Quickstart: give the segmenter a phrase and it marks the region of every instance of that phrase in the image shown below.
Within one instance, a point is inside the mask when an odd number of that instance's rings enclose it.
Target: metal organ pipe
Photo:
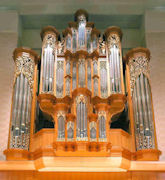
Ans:
[[[143,120],[143,112],[141,100],[141,92],[139,78],[137,78],[136,83],[136,89],[137,93],[138,105],[139,114],[140,126],[140,132],[142,135],[144,131]]]
[[[18,101],[18,107],[17,114],[16,125],[16,129],[15,127],[16,131],[17,136],[21,135],[20,134],[20,130],[21,116],[22,102],[23,94],[24,80],[22,72],[20,75],[20,89]]]
[[[78,140],[84,140],[82,141],[86,140],[87,136],[87,110],[85,102],[84,102],[80,100],[78,100],[77,109],[77,135],[76,135]]]
[[[113,94],[114,90],[114,81],[113,70],[112,57],[112,51],[109,56],[109,60],[110,68],[109,67],[110,71],[110,85],[111,91]]]
[[[110,76],[111,92],[114,93],[121,93],[121,80],[120,59],[119,51],[118,46],[117,48],[115,44],[111,49],[110,52],[111,52],[110,55]]]
[[[121,88],[121,72],[120,61],[120,57],[119,48],[116,49],[117,59],[117,63],[118,73],[118,77],[119,85],[118,83],[119,87],[118,86],[119,89],[119,93],[123,92],[122,91]]]
[[[148,80],[145,76],[145,86],[146,92],[147,104],[149,123],[150,134],[151,138],[151,143],[153,143],[149,145],[150,147],[155,148],[155,144],[154,133],[153,116],[152,109],[151,92],[150,85]]]
[[[18,105],[19,93],[20,87],[19,89],[20,83],[20,77],[19,75],[16,79],[16,83],[15,86],[16,86],[14,94],[15,94],[15,96],[13,104],[13,111],[12,109],[13,113],[14,111],[12,119],[13,129],[14,136],[16,136],[16,131],[15,127],[16,129],[16,125],[18,110]]]
[[[27,99],[27,95],[28,85],[27,87],[28,83],[27,79],[25,76],[24,87],[24,93],[23,97],[24,95],[23,99],[23,103],[22,116],[22,120],[21,124],[22,128],[21,128],[24,133],[25,130],[25,122],[26,114],[25,116],[26,111],[26,108],[27,104],[26,103]]]
[[[145,83],[144,85],[144,78],[145,78],[142,72],[140,75],[141,92],[142,104],[144,115],[144,120],[145,124],[144,125],[146,134],[149,130],[148,115],[148,113],[146,105],[147,104],[146,99],[146,95],[144,87]]]

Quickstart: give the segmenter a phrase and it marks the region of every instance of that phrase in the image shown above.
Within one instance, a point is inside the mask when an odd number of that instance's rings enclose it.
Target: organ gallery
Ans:
[[[101,168],[105,161],[109,163],[103,168],[111,171],[129,171],[131,161],[158,161],[161,153],[157,147],[154,114],[152,99],[152,91],[150,81],[150,71],[149,67],[150,59],[150,52],[147,48],[139,47],[129,50],[123,58],[121,42],[123,34],[120,28],[115,26],[109,27],[102,33],[94,27],[94,23],[88,21],[88,13],[84,10],[78,10],[75,14],[75,18],[73,22],[68,22],[68,26],[61,35],[54,26],[49,26],[45,27],[41,30],[42,48],[40,56],[31,49],[23,47],[14,49],[13,56],[15,66],[10,126],[9,131],[8,146],[4,153],[8,161],[35,161],[35,169],[40,171],[55,170],[60,167],[55,163],[58,161],[65,164],[65,161],[74,163],[78,161],[84,161],[88,164],[92,163]],[[81,169],[81,165],[77,168]]]

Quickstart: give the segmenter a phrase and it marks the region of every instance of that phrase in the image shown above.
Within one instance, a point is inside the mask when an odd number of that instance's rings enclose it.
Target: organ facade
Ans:
[[[94,23],[88,21],[88,13],[84,10],[78,10],[75,14],[75,22],[69,22],[68,26],[63,32],[63,37],[53,26],[48,26],[42,29],[41,33],[42,45],[42,52],[40,58],[32,49],[22,48],[16,48],[13,55],[15,66],[15,71],[13,87],[13,93],[8,147],[5,153],[7,160],[35,160],[39,158],[48,157],[120,157],[129,160],[159,160],[160,151],[157,148],[156,134],[155,130],[149,69],[150,51],[145,48],[137,48],[130,50],[123,58],[121,44],[122,36],[122,32],[119,27],[113,26],[106,29],[103,35],[94,27]],[[41,122],[47,122],[47,126],[41,126]],[[38,168],[39,170],[46,166]],[[127,168],[123,166],[121,169]]]

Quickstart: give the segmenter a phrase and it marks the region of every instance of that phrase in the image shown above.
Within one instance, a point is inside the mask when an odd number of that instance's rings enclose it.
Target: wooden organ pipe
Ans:
[[[37,66],[38,58],[37,54],[33,51],[29,49],[20,48],[16,48],[14,52],[15,70],[14,88],[13,93],[12,112],[11,123],[9,139],[9,146],[8,148],[12,149],[16,148],[17,149],[21,149],[28,150],[29,148],[30,133],[31,113],[32,104],[34,81],[35,70],[35,66]]]

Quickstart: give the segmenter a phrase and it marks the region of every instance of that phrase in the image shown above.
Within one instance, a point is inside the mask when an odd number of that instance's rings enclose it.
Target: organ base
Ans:
[[[6,160],[19,160],[17,161],[22,160],[29,160],[30,158],[30,152],[26,150],[20,149],[6,149],[4,152],[4,153],[6,156]]]
[[[158,161],[159,159],[160,154],[161,156],[161,151],[160,151],[156,149],[149,149],[143,150],[145,149],[141,150],[140,150],[135,153],[135,156],[136,160],[141,161]]]
[[[43,129],[33,135],[31,150],[30,148],[30,153],[24,150],[12,149],[8,149],[3,152],[6,156],[7,160],[27,160],[29,159],[34,160],[43,157],[72,156],[70,157],[77,156],[96,157],[100,156],[101,157],[122,157],[129,160],[137,160],[141,161],[142,160],[146,161],[147,160],[154,161],[159,159],[160,151],[158,150],[143,150],[137,152],[136,154],[134,150],[133,151],[132,139],[133,141],[133,136],[132,136],[126,132],[120,129],[110,129],[109,132],[109,137],[110,141],[108,142],[60,142],[54,141],[54,129]]]

